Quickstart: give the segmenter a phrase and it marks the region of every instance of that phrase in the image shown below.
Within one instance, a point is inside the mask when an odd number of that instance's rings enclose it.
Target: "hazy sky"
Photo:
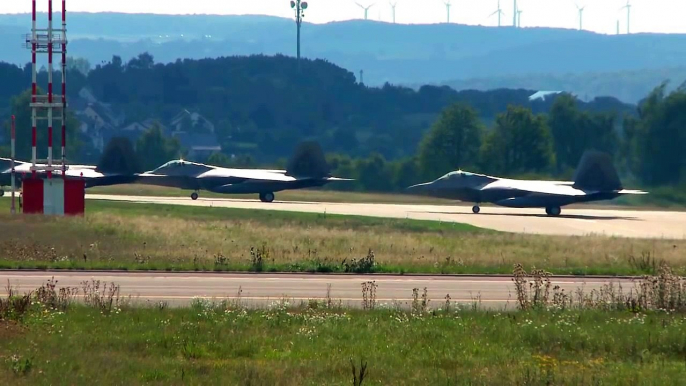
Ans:
[[[293,17],[288,0],[75,0],[67,0],[68,10],[89,12],[110,11],[136,13],[196,14],[262,14],[286,17]],[[605,33],[615,33],[617,20],[620,20],[620,32],[626,33],[626,10],[620,10],[627,0],[518,0],[519,9],[523,10],[520,21],[523,27],[542,26],[578,28],[579,16],[575,3],[586,6],[583,16],[584,29]],[[686,33],[686,0],[631,0],[631,32]],[[392,11],[388,0],[309,0],[310,8],[306,13],[305,21],[316,23],[363,18],[365,12],[355,2],[365,5],[376,3],[368,12],[369,19],[392,22]],[[389,0],[397,3],[396,21],[400,23],[434,23],[446,21],[446,0]],[[451,22],[476,25],[497,25],[497,15],[490,16],[497,8],[498,0],[451,0]],[[30,0],[0,0],[0,13],[30,12]],[[501,0],[502,24],[513,25],[513,0]],[[47,10],[48,0],[38,0],[39,11]],[[61,9],[61,0],[55,0],[54,9]]]

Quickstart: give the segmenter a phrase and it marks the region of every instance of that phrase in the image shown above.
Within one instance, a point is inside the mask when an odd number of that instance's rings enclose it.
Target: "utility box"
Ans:
[[[85,180],[64,180],[64,214],[73,216],[84,215],[85,211]]]
[[[85,211],[85,181],[81,180],[65,180],[61,178],[44,179],[38,178],[29,178],[22,181],[23,214],[40,214],[61,216],[68,215],[83,215]]]
[[[23,203],[22,208],[24,214],[43,214],[44,200],[43,179],[37,178],[27,178],[22,180],[22,201]]]

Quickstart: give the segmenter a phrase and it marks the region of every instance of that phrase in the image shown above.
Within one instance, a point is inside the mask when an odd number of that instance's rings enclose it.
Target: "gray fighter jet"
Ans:
[[[173,160],[153,170],[137,175],[136,183],[181,188],[195,191],[190,195],[193,200],[198,200],[200,190],[205,190],[217,193],[234,194],[258,194],[261,202],[272,202],[275,198],[275,192],[286,190],[319,187],[334,181],[352,181],[348,179],[332,177],[320,145],[314,142],[304,142],[299,145],[289,162],[286,170],[246,169],[226,168],[182,160]]]
[[[475,214],[480,212],[479,204],[486,202],[506,207],[521,208],[544,208],[548,216],[560,216],[562,207],[569,204],[613,199],[620,196],[630,194],[648,194],[639,190],[628,190],[624,189],[608,154],[591,150],[584,153],[577,168],[573,181],[522,180],[502,178],[458,170],[449,173],[431,182],[414,185],[406,189],[408,193],[413,194],[459,200],[476,204],[472,209]]]
[[[136,178],[135,174],[116,173],[100,170],[97,166],[89,165],[68,165],[65,175],[66,179],[80,179],[85,181],[85,187],[105,186],[121,184],[132,183]],[[7,158],[0,158],[0,197],[4,196],[5,192],[2,187],[6,187],[11,185],[11,160]],[[15,161],[15,179],[17,188],[19,188],[23,179],[32,176],[31,166],[31,162]],[[42,170],[35,172],[39,178],[46,178],[46,172]],[[52,173],[55,178],[62,178],[62,170],[57,170]],[[37,166],[46,166],[46,164],[37,164]]]

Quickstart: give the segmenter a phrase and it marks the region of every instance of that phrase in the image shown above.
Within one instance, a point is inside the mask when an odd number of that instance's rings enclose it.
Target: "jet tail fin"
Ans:
[[[299,144],[287,165],[286,174],[292,176],[296,176],[318,178],[329,177],[331,169],[326,160],[321,146],[316,141],[304,141]]]
[[[583,190],[606,191],[615,191],[622,190],[623,187],[610,155],[606,153],[594,150],[585,151],[582,156],[574,176],[574,183],[572,187]]]

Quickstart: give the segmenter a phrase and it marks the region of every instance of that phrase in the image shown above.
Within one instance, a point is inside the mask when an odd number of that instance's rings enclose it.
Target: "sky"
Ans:
[[[67,0],[68,11],[179,14],[259,14],[286,17],[294,17],[289,0],[74,0]],[[627,9],[619,10],[626,4],[626,0],[517,0],[521,15],[521,27],[543,26],[548,27],[579,28],[579,13],[576,5],[585,6],[583,13],[583,29],[602,33],[615,34],[619,19],[621,33],[627,33]],[[686,24],[683,20],[686,15],[686,0],[631,0],[630,32],[686,33]],[[388,0],[308,0],[309,7],[305,15],[305,22],[320,23],[364,18],[364,12],[354,1],[366,6],[375,3],[368,11],[368,19],[392,22],[392,9]],[[389,0],[396,3],[396,23],[433,23],[446,22],[447,16],[445,0]],[[498,21],[497,15],[488,16],[498,9],[498,0],[451,0],[450,21],[462,24],[496,26]],[[31,0],[0,0],[0,13],[21,13],[30,12]],[[513,25],[513,0],[500,0],[502,12],[501,25]],[[48,0],[38,0],[38,11],[47,11]],[[61,10],[61,0],[55,0],[53,7]]]

